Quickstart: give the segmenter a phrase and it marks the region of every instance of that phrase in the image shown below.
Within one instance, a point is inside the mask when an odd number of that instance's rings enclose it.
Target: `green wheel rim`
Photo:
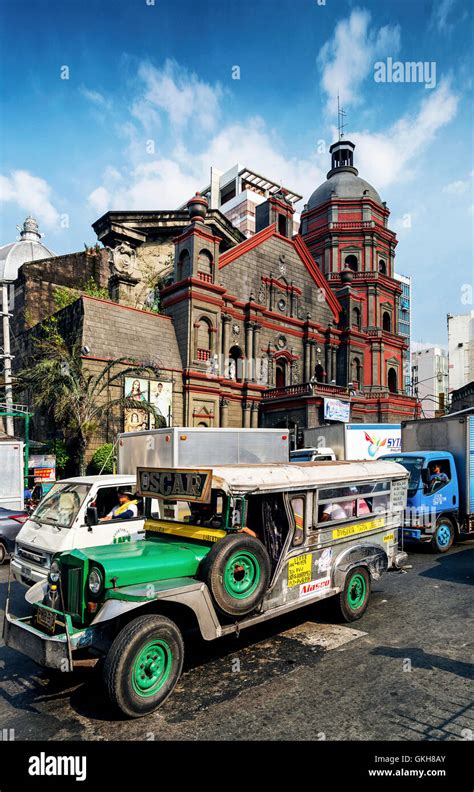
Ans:
[[[348,604],[351,610],[356,610],[362,606],[366,597],[367,588],[366,581],[363,575],[357,572],[351,579],[348,588],[347,599],[348,597]]]
[[[149,697],[155,695],[163,686],[166,682],[170,674],[173,660],[173,655],[170,647],[164,640],[154,640],[147,643],[137,656],[133,664],[132,671],[132,686],[135,693],[142,697]]]
[[[236,599],[244,599],[252,594],[256,589],[259,583],[261,574],[259,563],[253,554],[249,552],[239,552],[232,556],[228,561],[225,567],[223,577],[224,587],[227,593]]]

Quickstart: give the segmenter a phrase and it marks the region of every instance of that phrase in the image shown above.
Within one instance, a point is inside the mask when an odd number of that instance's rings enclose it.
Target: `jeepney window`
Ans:
[[[210,503],[205,503],[182,501],[174,501],[158,498],[146,498],[152,503],[149,507],[149,514],[152,519],[163,520],[185,523],[195,526],[218,528],[224,527],[227,504],[227,498],[221,491],[213,490]]]
[[[291,497],[290,502],[295,524],[295,530],[292,542],[292,546],[297,546],[302,544],[304,540],[304,523],[305,501],[303,496]]]
[[[361,484],[348,485],[323,489],[319,491],[316,523],[321,524],[342,521],[366,517],[375,514],[385,513],[389,507],[390,487],[390,480],[380,482],[369,482]]]

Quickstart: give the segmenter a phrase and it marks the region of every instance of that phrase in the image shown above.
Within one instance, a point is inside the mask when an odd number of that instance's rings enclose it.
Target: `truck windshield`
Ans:
[[[409,457],[401,455],[385,455],[379,459],[383,460],[396,462],[402,465],[410,474],[408,485],[408,495],[413,495],[419,487],[421,472],[424,461],[424,457]]]
[[[33,513],[32,518],[34,521],[53,525],[62,528],[70,528],[86,496],[90,489],[90,485],[64,482],[55,484],[41,502]]]

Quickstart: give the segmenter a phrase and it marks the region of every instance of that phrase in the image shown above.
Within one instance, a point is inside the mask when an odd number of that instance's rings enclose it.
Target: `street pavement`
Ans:
[[[184,673],[174,693],[156,714],[134,721],[117,718],[107,701],[98,670],[84,669],[73,674],[47,672],[0,642],[0,734],[18,740],[239,740],[284,739],[317,740],[466,740],[474,738],[473,686],[473,619],[474,541],[467,541],[443,556],[430,554],[425,548],[410,548],[408,563],[413,566],[405,574],[390,573],[374,584],[369,609],[361,620],[349,625],[330,625],[324,607],[311,605],[236,636],[208,643],[192,635],[188,640]],[[24,589],[14,583],[13,610],[19,614],[25,612]],[[8,570],[0,567],[0,606],[4,608]]]

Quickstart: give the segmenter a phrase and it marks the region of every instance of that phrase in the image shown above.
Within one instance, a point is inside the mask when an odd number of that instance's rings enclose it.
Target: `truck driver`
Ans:
[[[100,522],[109,521],[115,519],[132,519],[138,517],[138,511],[137,500],[132,500],[132,493],[128,490],[118,490],[118,498],[119,502],[105,517],[101,518]]]

